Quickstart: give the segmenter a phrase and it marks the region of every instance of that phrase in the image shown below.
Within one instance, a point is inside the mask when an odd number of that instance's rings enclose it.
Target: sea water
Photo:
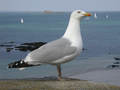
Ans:
[[[69,76],[77,74],[86,72],[90,70],[102,68],[106,68],[105,67],[113,62],[113,57],[118,56],[120,56],[120,12],[96,12],[97,18],[94,17],[94,12],[92,12],[91,11],[92,15],[91,17],[87,17],[82,20],[81,21],[81,31],[85,50],[81,53],[81,55],[76,58],[71,62],[62,65],[62,69],[64,77],[65,76]],[[57,39],[63,35],[65,31],[68,24],[70,13],[52,13],[32,12],[0,12],[0,44],[3,44],[7,42],[14,42],[17,44],[19,44],[27,42],[49,42],[53,40]],[[13,50],[10,52],[6,52],[6,51],[4,47],[0,47],[0,79],[6,79],[27,78],[39,78],[47,76],[57,76],[56,66],[47,65],[43,65],[36,67],[31,67],[21,71],[17,69],[8,69],[7,66],[8,64],[17,60],[19,60],[25,57],[29,52],[24,52]],[[21,21],[21,17],[24,21],[22,24]]]

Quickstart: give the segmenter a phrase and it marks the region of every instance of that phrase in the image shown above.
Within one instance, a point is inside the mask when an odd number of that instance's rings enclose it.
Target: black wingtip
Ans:
[[[31,65],[25,62],[23,61],[25,60],[20,60],[18,61],[13,62],[9,64],[8,63],[8,68],[20,68],[33,66],[35,65]]]

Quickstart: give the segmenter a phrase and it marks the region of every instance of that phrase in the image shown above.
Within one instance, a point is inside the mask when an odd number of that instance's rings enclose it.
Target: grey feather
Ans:
[[[29,55],[32,60],[32,62],[43,63],[47,63],[60,59],[64,57],[72,54],[75,53],[76,49],[76,47],[72,47],[71,44],[72,43],[68,40],[63,38],[59,38],[61,39],[56,40],[44,45],[41,47],[35,50],[30,53],[29,54]]]

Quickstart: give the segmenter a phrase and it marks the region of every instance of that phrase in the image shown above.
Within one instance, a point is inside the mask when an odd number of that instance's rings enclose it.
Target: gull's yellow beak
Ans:
[[[91,14],[89,13],[85,13],[84,16],[91,16]]]

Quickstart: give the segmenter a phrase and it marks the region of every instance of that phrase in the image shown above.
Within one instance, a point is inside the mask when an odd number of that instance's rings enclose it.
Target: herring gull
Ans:
[[[91,14],[83,11],[81,10],[77,10],[73,11],[70,17],[70,18],[66,31],[62,37],[56,40],[50,42],[29,53],[28,54],[25,58],[19,61],[14,62],[9,64],[8,67],[11,68],[22,68],[26,67],[42,65],[43,64],[47,64],[56,65],[57,67],[58,75],[58,79],[62,79],[61,66],[61,64],[68,62],[72,60],[81,53],[83,46],[81,34],[80,29],[80,20],[85,16],[91,16]]]

